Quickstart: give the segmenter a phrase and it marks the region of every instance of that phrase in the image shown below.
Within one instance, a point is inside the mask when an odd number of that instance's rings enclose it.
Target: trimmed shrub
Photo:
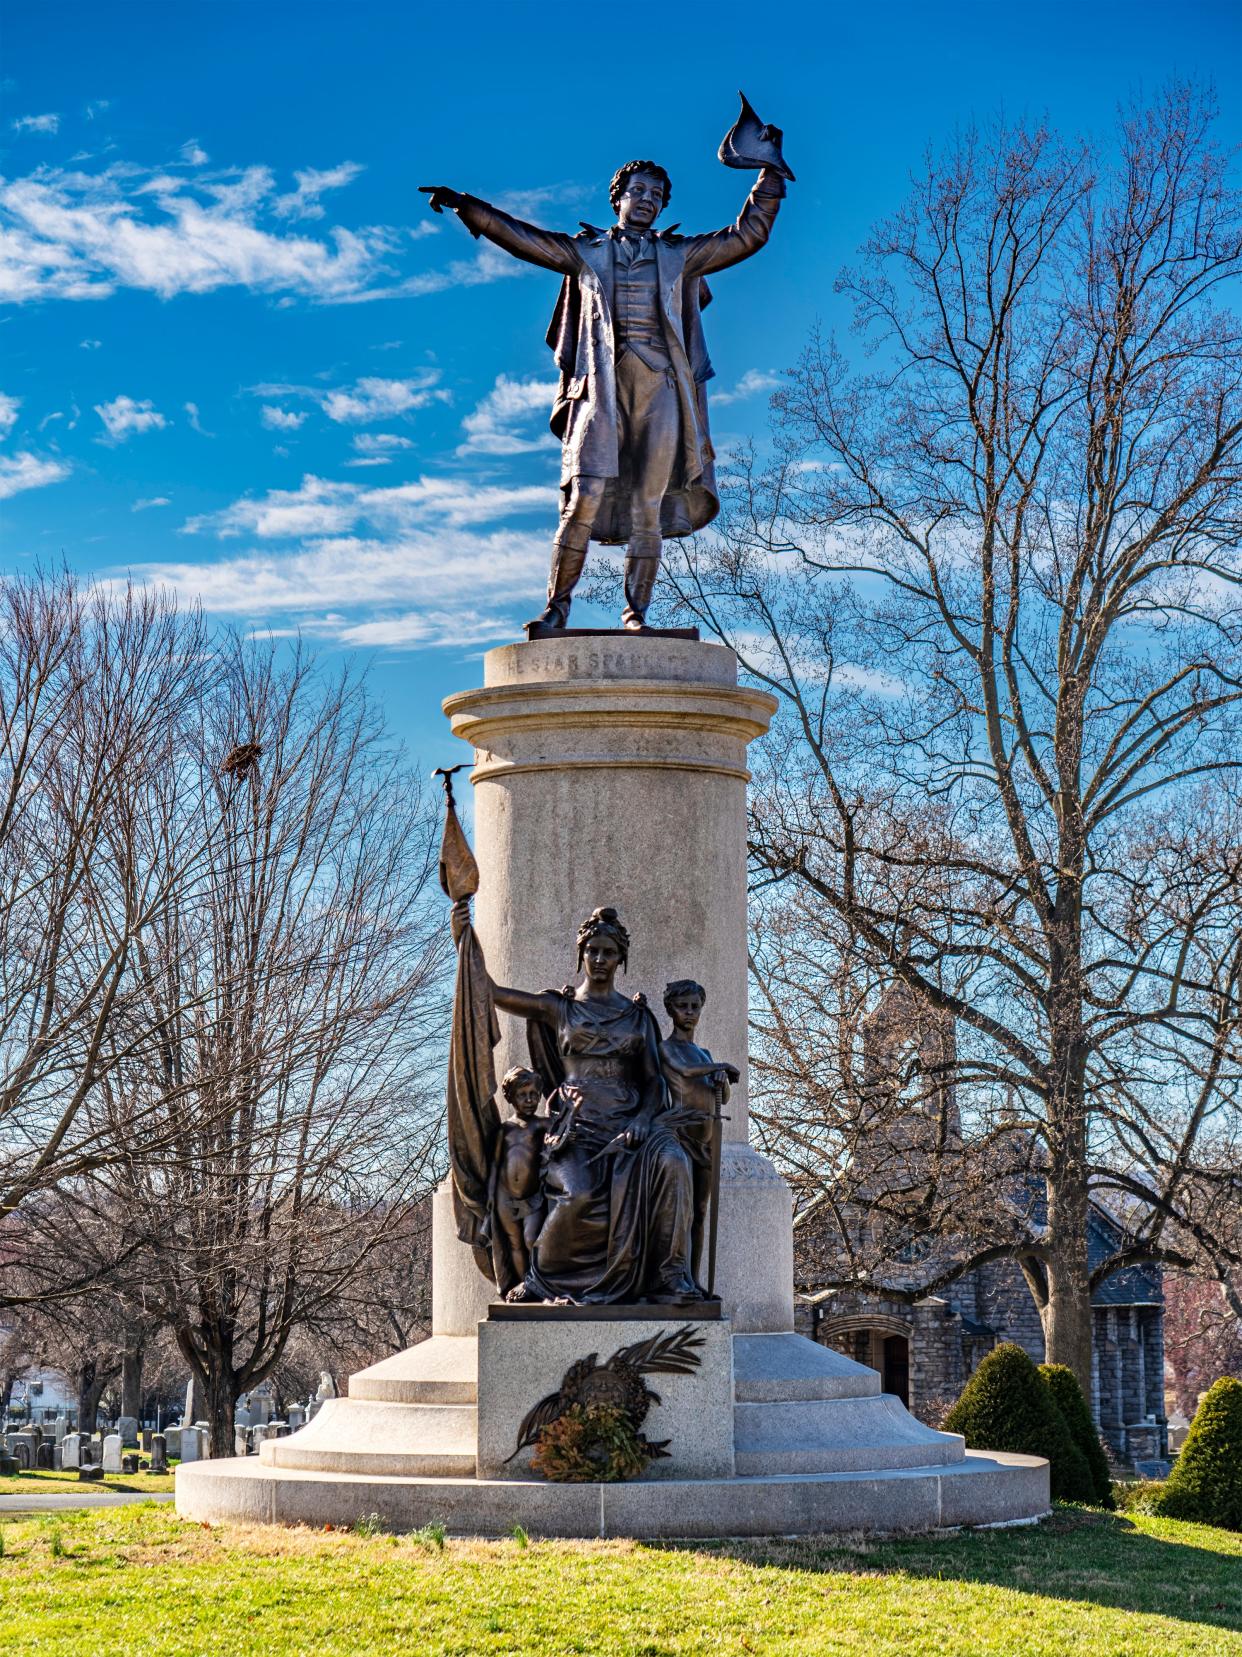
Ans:
[[[1242,1532],[1242,1381],[1228,1376],[1215,1382],[1205,1395],[1192,1422],[1185,1441],[1152,1511],[1166,1517],[1200,1522]]]
[[[1069,1429],[1029,1355],[1015,1343],[1003,1343],[986,1356],[972,1376],[944,1423],[945,1430],[962,1434],[969,1448],[1025,1453],[1044,1457],[1050,1462],[1050,1493],[1055,1500],[1094,1503],[1094,1485],[1088,1465],[1072,1438]]]
[[[1066,1365],[1044,1364],[1037,1367],[1040,1375],[1067,1426],[1071,1437],[1085,1460],[1091,1479],[1094,1505],[1110,1509],[1115,1507],[1109,1464],[1086,1398],[1073,1371]]]

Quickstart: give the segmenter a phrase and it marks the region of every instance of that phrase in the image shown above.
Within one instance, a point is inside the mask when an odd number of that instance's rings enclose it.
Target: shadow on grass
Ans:
[[[1147,1535],[1126,1516],[1062,1507],[1036,1526],[877,1542],[861,1535],[747,1542],[653,1542],[645,1545],[661,1551],[692,1551],[726,1555],[750,1566],[829,1573],[859,1573],[957,1580],[1056,1599],[1166,1617],[1231,1630],[1242,1629],[1242,1562],[1237,1555]]]

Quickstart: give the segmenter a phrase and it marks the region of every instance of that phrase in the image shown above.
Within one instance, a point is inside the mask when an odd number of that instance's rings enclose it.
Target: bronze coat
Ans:
[[[616,545],[629,539],[629,491],[615,486],[625,469],[618,434],[613,303],[615,284],[615,234],[588,226],[575,236],[531,226],[469,196],[457,211],[475,236],[483,235],[518,258],[561,273],[565,279],[547,337],[560,374],[550,427],[562,442],[561,489],[566,494],[578,475],[612,479],[592,531],[595,540]],[[719,509],[707,412],[706,383],[714,374],[703,333],[701,311],[711,298],[703,276],[747,259],[766,243],[784,191],[782,179],[764,172],[756,184],[734,226],[696,237],[653,231],[661,318],[681,408],[680,449],[662,511],[662,533],[670,538],[685,535],[709,522]]]

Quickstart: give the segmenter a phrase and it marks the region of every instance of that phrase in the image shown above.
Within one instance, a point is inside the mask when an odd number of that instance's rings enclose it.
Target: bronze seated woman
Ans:
[[[527,1019],[532,1055],[551,1095],[542,1178],[546,1217],[531,1250],[526,1277],[507,1298],[581,1303],[634,1302],[673,1304],[704,1299],[691,1271],[694,1181],[691,1159],[678,1137],[660,1064],[658,1023],[642,998],[628,999],[614,988],[615,975],[628,957],[629,936],[613,908],[600,908],[585,921],[577,934],[581,983],[559,992],[530,993],[492,984],[495,1006]]]

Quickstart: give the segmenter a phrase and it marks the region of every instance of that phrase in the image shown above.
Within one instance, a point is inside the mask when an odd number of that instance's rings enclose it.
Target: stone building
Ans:
[[[880,1371],[884,1386],[921,1418],[935,1425],[984,1355],[1000,1342],[1015,1341],[1038,1363],[1046,1358],[1040,1312],[1018,1264],[1011,1257],[990,1261],[965,1273],[940,1293],[916,1300],[840,1291],[825,1299],[807,1299],[833,1251],[829,1226],[814,1215],[795,1232],[798,1327],[802,1332]],[[863,1028],[864,1083],[878,1095],[917,1074],[922,1083],[908,1111],[878,1110],[855,1160],[865,1155],[867,1167],[851,1169],[849,1201],[832,1207],[834,1225],[853,1209],[860,1231],[868,1225],[867,1194],[918,1189],[934,1156],[941,1182],[951,1181],[954,1156],[966,1150],[952,1080],[957,1048],[952,1021],[932,1012],[904,986],[894,986]],[[1168,1454],[1164,1399],[1163,1292],[1159,1266],[1124,1267],[1101,1281],[1094,1295],[1091,1406],[1103,1437],[1120,1461],[1136,1464],[1159,1462]],[[1014,1185],[1020,1186],[1021,1207],[1037,1230],[1044,1218],[1042,1181],[1028,1172],[998,1179],[995,1196],[999,1231],[1007,1203],[1012,1216]],[[1094,1269],[1115,1252],[1122,1229],[1103,1206],[1093,1202],[1089,1215],[1089,1263]],[[896,1268],[886,1278],[896,1291],[915,1288],[919,1278]],[[1027,1154],[1009,1164],[1037,1165],[1028,1138],[1015,1132],[1009,1144],[1027,1146]],[[951,1253],[952,1240],[939,1240],[938,1250]]]

